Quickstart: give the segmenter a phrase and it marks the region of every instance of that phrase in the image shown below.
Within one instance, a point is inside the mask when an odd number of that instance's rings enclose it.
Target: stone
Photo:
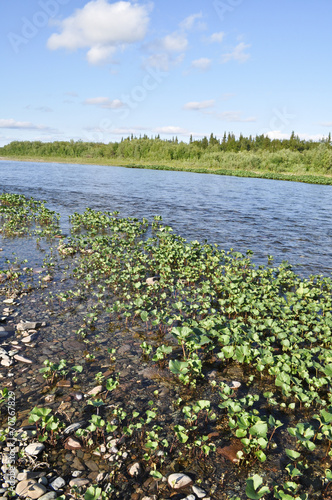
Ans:
[[[70,388],[71,386],[71,382],[72,381],[68,380],[63,379],[63,380],[58,381],[56,385],[58,387]]]
[[[78,470],[72,472],[72,476],[73,478],[77,478],[81,476],[82,475],[82,471]]]
[[[18,472],[16,479],[19,481],[21,481],[29,479],[34,479],[39,478],[46,475],[46,472],[42,471],[38,472],[27,471],[19,473]]]
[[[98,394],[102,392],[103,389],[101,385],[97,386],[90,390],[87,394],[89,396],[93,396]]]
[[[55,491],[59,490],[65,486],[66,484],[65,480],[61,477],[58,477],[50,483],[50,487],[54,489]]]
[[[86,467],[87,467],[92,471],[94,472],[99,471],[99,468],[97,464],[92,460],[87,460],[85,463]]]
[[[14,332],[14,330],[10,330],[7,328],[0,326],[0,338],[6,338]]]
[[[133,476],[137,476],[141,473],[141,469],[142,470],[139,462],[136,462],[132,464],[128,467],[128,472],[130,476],[135,477]]]
[[[71,487],[75,486],[79,487],[84,486],[90,483],[91,482],[87,479],[83,478],[75,478],[71,480],[70,479],[69,486]]]
[[[29,480],[25,480],[18,483],[15,490],[16,494],[21,497],[28,497],[32,499],[33,500],[40,498],[47,491],[45,486],[37,483],[35,479],[27,479]]]
[[[16,354],[14,355],[14,359],[16,359],[18,361],[29,364],[32,364],[32,360],[29,359],[23,356]]]
[[[190,477],[182,473],[172,473],[168,478],[168,484],[174,489],[180,489],[185,488],[192,485],[193,482]]]
[[[182,500],[196,500],[196,499],[195,495],[191,494],[187,496]]]
[[[38,335],[37,333],[33,333],[30,335],[28,335],[22,338],[21,341],[24,343],[30,343],[36,340],[36,339]]]
[[[64,434],[70,434],[81,428],[84,424],[86,422],[78,422],[71,424],[64,430]]]
[[[31,443],[25,448],[25,452],[32,456],[36,456],[45,449],[45,446],[41,443]]]
[[[78,457],[75,457],[73,462],[72,465],[73,468],[79,471],[84,471],[85,469],[85,467],[82,462]]]
[[[40,327],[42,323],[38,322],[30,322],[32,321],[22,322],[22,321],[16,325],[16,329],[19,331],[34,330]]]
[[[230,388],[233,389],[239,389],[237,388],[241,387],[241,383],[237,381],[231,381]]]
[[[229,460],[233,463],[239,463],[240,461],[238,457],[237,456],[237,452],[242,450],[243,446],[241,442],[239,441],[240,442],[235,442],[228,446],[226,446],[222,448],[218,447],[216,451],[223,456]]]
[[[58,496],[56,492],[49,492],[47,493],[41,497],[40,498],[39,500],[55,500],[57,497]]]
[[[206,492],[201,488],[197,486],[194,485],[192,488],[194,494],[199,498],[204,498],[206,496]]]
[[[151,285],[153,285],[159,281],[159,277],[158,276],[154,276],[154,277],[147,278],[146,280],[146,284]]]
[[[13,304],[15,299],[13,298],[9,298],[4,300],[3,299],[3,303],[8,304]]]
[[[75,438],[69,437],[65,443],[63,448],[71,450],[79,449],[82,447],[80,442],[79,440]]]

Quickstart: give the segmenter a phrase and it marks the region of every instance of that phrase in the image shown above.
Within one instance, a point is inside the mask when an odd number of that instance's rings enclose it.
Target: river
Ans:
[[[331,277],[332,267],[332,186],[319,185],[251,178],[243,178],[182,172],[104,166],[32,162],[0,161],[1,191],[18,193],[47,201],[47,207],[61,213],[62,219],[62,230],[69,232],[68,216],[74,212],[83,212],[87,207],[104,211],[119,211],[122,217],[145,217],[151,220],[154,215],[162,215],[164,224],[170,225],[179,234],[187,239],[219,244],[221,248],[235,250],[244,253],[249,249],[254,252],[253,261],[258,265],[267,265],[267,255],[274,255],[273,265],[278,265],[286,259],[300,276],[307,277],[311,274],[321,274]]]

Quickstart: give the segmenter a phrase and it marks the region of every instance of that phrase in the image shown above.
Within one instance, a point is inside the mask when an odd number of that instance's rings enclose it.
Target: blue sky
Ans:
[[[0,23],[2,64],[0,120],[0,146],[15,140],[74,140],[110,142],[132,134],[170,138],[177,135],[180,140],[188,141],[191,133],[195,139],[213,133],[220,138],[225,131],[246,135],[267,134],[271,137],[289,137],[293,129],[301,138],[317,140],[332,131],[331,66],[332,44],[332,2],[328,0],[218,0],[164,1],[58,0],[13,0],[2,3]]]

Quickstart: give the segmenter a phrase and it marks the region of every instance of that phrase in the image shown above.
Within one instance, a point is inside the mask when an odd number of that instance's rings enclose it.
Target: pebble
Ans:
[[[18,481],[23,481],[23,480],[40,478],[41,476],[45,476],[46,473],[44,472],[38,472],[26,471],[24,472],[18,473],[16,478],[17,478]]]
[[[190,477],[182,473],[173,473],[175,474],[171,474],[168,478],[168,484],[174,489],[179,489],[187,487],[191,485],[192,481]]]
[[[90,481],[88,479],[82,478],[75,478],[71,480],[70,479],[69,486],[71,487],[75,486],[79,487],[87,485]]]
[[[65,480],[61,477],[57,477],[55,480],[50,483],[50,487],[51,487],[56,491],[60,489],[64,486],[66,485],[66,484]]]
[[[24,337],[20,340],[24,343],[30,343],[34,341],[38,335],[37,333],[34,333],[32,334]]]
[[[141,467],[139,463],[140,462],[136,462],[129,466],[128,471],[129,475],[133,477],[136,476],[138,476],[141,472]]]
[[[91,396],[99,394],[103,389],[101,385],[100,385],[98,386],[97,386],[90,390],[87,394],[89,396]]]
[[[15,359],[18,361],[25,363],[31,364],[32,362],[33,361],[23,356],[15,354],[14,356],[14,360]]]
[[[84,423],[86,422],[77,422],[70,425],[64,430],[64,434],[70,434],[81,428]]]
[[[79,440],[74,438],[69,437],[64,446],[67,449],[72,450],[76,449],[80,449],[82,446]]]
[[[195,495],[191,494],[187,496],[182,500],[196,500],[196,499]]]
[[[38,484],[35,479],[28,479],[30,480],[25,480],[18,483],[16,487],[15,491],[18,496],[31,498],[33,500],[40,498],[45,492],[46,494],[46,487],[43,485]]]
[[[55,500],[57,497],[58,496],[56,492],[49,492],[39,498],[39,500]]]
[[[72,476],[73,478],[77,478],[81,476],[82,475],[82,471],[78,470],[76,470],[72,472]]]
[[[206,496],[206,492],[201,488],[197,486],[194,485],[192,488],[195,495],[199,498],[200,498],[200,499],[205,497]]]
[[[25,448],[25,452],[32,456],[36,456],[42,451],[46,448],[45,447],[42,443],[31,443]]]

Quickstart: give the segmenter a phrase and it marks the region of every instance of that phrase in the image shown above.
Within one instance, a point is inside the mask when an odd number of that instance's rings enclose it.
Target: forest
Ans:
[[[7,157],[30,159],[65,160],[69,162],[78,162],[138,166],[149,166],[189,170],[222,173],[222,170],[242,172],[281,174],[316,176],[330,176],[332,172],[332,147],[331,134],[319,141],[303,140],[293,132],[288,139],[271,139],[265,134],[245,137],[241,134],[237,139],[233,133],[225,133],[219,140],[212,132],[209,138],[195,139],[191,136],[189,142],[184,142],[175,137],[169,140],[161,139],[159,135],[150,138],[146,135],[139,137],[130,136],[119,141],[106,143],[75,141],[56,141],[52,142],[32,141],[15,141],[0,148],[0,156]]]

